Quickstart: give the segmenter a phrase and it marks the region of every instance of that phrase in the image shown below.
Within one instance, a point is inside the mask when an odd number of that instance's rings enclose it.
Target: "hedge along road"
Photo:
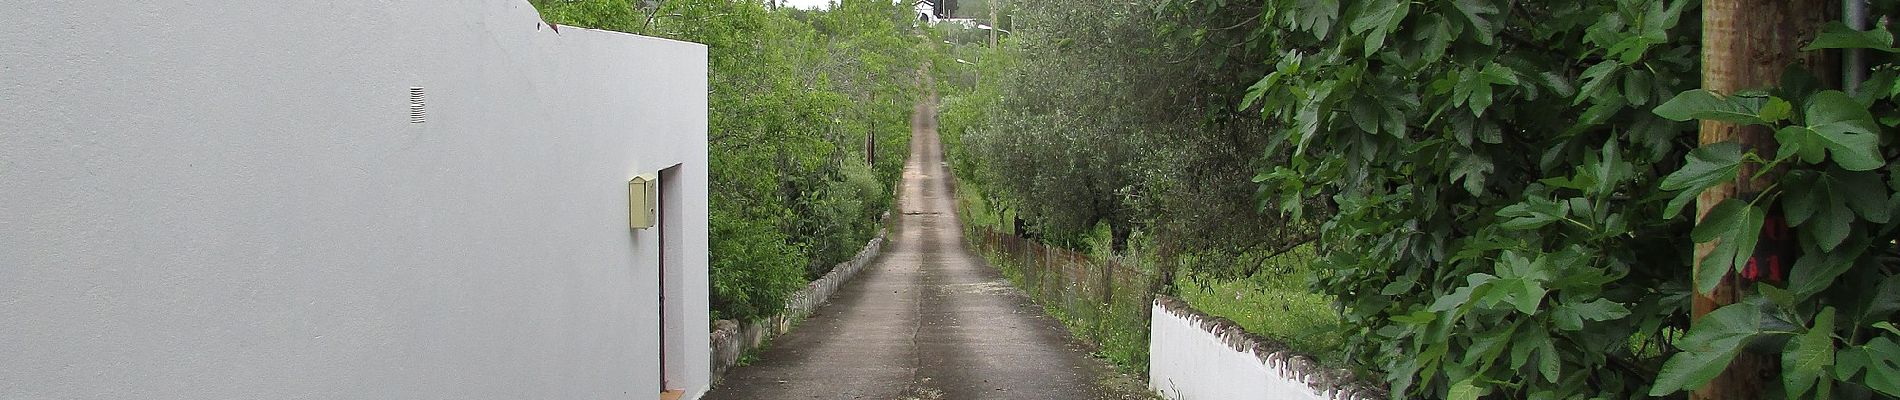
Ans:
[[[890,247],[854,281],[840,288],[831,301],[789,333],[776,339],[751,365],[733,368],[706,398],[742,400],[787,399],[1095,399],[1149,398],[1121,379],[1118,390],[1107,388],[1112,368],[1092,358],[1070,340],[1058,321],[1052,318],[965,247],[936,128],[934,101],[927,99],[919,103],[912,119],[911,153],[904,169],[898,215]]]

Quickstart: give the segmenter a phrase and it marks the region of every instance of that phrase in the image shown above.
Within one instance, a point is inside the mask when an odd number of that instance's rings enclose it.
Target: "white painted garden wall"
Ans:
[[[1334,400],[1383,399],[1383,394],[1364,388],[1353,380],[1348,372],[1322,369],[1309,358],[1282,350],[1283,346],[1247,333],[1231,322],[1200,313],[1179,300],[1163,296],[1157,298],[1152,311],[1150,345],[1150,387],[1170,400],[1239,400],[1243,399],[1302,400]]]
[[[316,2],[62,1],[13,3],[0,16],[0,399],[106,398],[127,399],[553,399],[656,398],[660,387],[660,251],[666,247],[669,378],[690,400],[708,389],[706,292],[706,49],[701,45],[575,28],[549,29],[525,0],[399,1],[354,0]],[[658,229],[629,231],[626,181],[633,175],[675,167],[662,174],[669,208],[664,245]],[[424,121],[412,124],[410,87],[422,87]]]

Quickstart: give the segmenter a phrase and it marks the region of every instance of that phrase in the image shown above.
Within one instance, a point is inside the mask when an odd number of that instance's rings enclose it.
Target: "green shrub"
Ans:
[[[917,97],[918,42],[909,30],[909,6],[874,0],[845,0],[823,11],[771,8],[758,1],[702,0],[635,1],[631,0],[530,0],[549,22],[677,39],[707,45],[710,214],[711,304],[718,317],[745,319],[769,315],[781,308],[786,295],[838,262],[849,259],[875,231],[876,216],[889,207],[889,186],[899,175],[908,143],[908,116]],[[876,164],[864,164],[867,136],[875,139]]]
[[[710,267],[711,305],[717,314],[714,318],[727,318],[744,320],[772,315],[778,311],[789,294],[802,288],[806,282],[803,278],[804,254],[797,247],[790,245],[784,236],[767,221],[716,216],[710,220],[710,236],[722,239],[711,241]]]
[[[1313,356],[1327,364],[1351,367],[1344,358],[1342,337],[1338,334],[1342,324],[1332,296],[1313,293],[1308,286],[1312,278],[1313,247],[1308,245],[1265,261],[1258,267],[1237,269],[1257,271],[1250,275],[1235,275],[1224,273],[1235,269],[1199,269],[1202,273],[1181,275],[1176,283],[1180,298],[1204,313],[1233,320],[1247,331],[1280,341],[1293,350]]]
[[[1718,94],[1698,90],[1704,25],[1696,1],[1602,0],[1560,2],[1355,0],[1324,2],[1273,0],[1200,14],[1263,16],[1236,45],[1271,49],[1251,62],[1270,66],[1235,105],[1277,125],[1276,147],[1261,157],[1260,187],[1280,212],[1332,207],[1320,244],[1318,289],[1336,295],[1345,309],[1346,349],[1355,360],[1383,371],[1398,397],[1583,399],[1669,396],[1704,384],[1747,346],[1789,361],[1778,377],[1764,377],[1775,397],[1803,398],[1808,388],[1900,395],[1900,368],[1892,361],[1900,331],[1884,329],[1894,316],[1875,294],[1893,292],[1894,262],[1884,258],[1893,249],[1894,167],[1888,164],[1895,107],[1891,64],[1855,96],[1825,89],[1814,74],[1788,65],[1778,87]],[[1690,328],[1690,296],[1708,292],[1725,272],[1755,273],[1751,258],[1770,210],[1787,210],[1788,251],[1763,251],[1794,267],[1747,284],[1747,301],[1715,311]],[[1788,169],[1778,185],[1716,205],[1698,225],[1687,203],[1712,185],[1737,180],[1739,171]],[[1755,153],[1730,142],[1700,145],[1694,118],[1765,127],[1782,151]],[[1891,31],[1849,32],[1837,24],[1816,34],[1812,50],[1862,46],[1893,52]],[[1694,266],[1696,243],[1721,239],[1700,268]],[[1662,352],[1642,351],[1646,345],[1687,329]],[[1836,349],[1856,362],[1830,369]],[[1180,12],[1204,12],[1175,1]],[[1894,2],[1874,2],[1891,15]],[[1749,12],[1784,13],[1779,6]]]
[[[805,197],[799,218],[805,230],[803,237],[809,239],[806,243],[810,252],[810,263],[807,267],[807,277],[814,279],[829,271],[832,267],[855,256],[858,250],[876,234],[879,218],[890,198],[884,185],[877,180],[869,166],[861,162],[846,161],[840,169],[840,179],[825,182],[819,190]]]

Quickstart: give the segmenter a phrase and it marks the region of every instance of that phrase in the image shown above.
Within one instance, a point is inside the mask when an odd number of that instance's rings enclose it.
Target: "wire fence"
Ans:
[[[1031,240],[981,227],[973,227],[968,236],[972,245],[1000,268],[1009,279],[1066,324],[1073,335],[1098,345],[1101,355],[1127,368],[1145,370],[1148,358],[1149,321],[1155,280],[1151,274],[1133,265],[1113,260],[1096,260],[1086,254],[1050,246]]]

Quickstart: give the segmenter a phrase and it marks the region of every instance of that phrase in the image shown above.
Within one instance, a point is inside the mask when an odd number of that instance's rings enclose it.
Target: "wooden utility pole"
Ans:
[[[1802,41],[1812,38],[1836,7],[1819,0],[1705,0],[1702,4],[1703,29],[1702,88],[1725,95],[1731,95],[1743,90],[1768,88],[1777,85],[1786,65],[1804,63],[1808,70],[1823,74],[1833,71],[1820,52],[1803,53],[1800,49]],[[1776,358],[1744,351],[1715,379],[1691,394],[1691,400],[1751,400],[1763,398],[1764,384],[1778,379]],[[1703,120],[1700,124],[1699,143],[1704,145],[1730,141],[1738,142],[1745,150],[1771,156],[1776,153],[1773,132],[1766,128]],[[1730,198],[1752,199],[1775,181],[1777,173],[1755,178],[1759,165],[1744,162],[1735,181],[1713,187],[1698,196],[1698,221],[1719,203]],[[1731,272],[1725,274],[1711,294],[1696,293],[1692,316],[1697,324],[1703,316],[1720,307],[1736,303],[1746,292],[1748,282]],[[1714,242],[1697,244],[1694,268],[1730,268],[1725,265],[1703,265],[1702,259],[1714,250]]]
[[[867,166],[875,166],[876,158],[876,118],[869,118],[870,126],[865,135],[864,152],[865,150],[865,161]],[[876,104],[876,90],[870,91],[870,104]]]
[[[998,38],[1001,27],[999,21],[998,0],[990,0],[989,5],[989,15],[990,13],[989,23],[990,27],[989,32],[989,37],[990,47],[995,48],[998,44]]]

